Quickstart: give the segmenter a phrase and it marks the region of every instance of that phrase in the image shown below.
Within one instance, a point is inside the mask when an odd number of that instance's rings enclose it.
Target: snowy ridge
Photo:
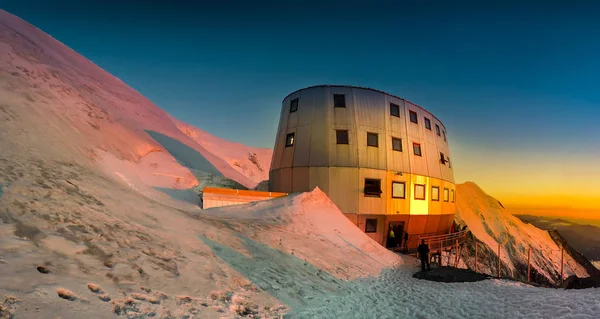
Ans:
[[[498,245],[501,245],[500,254],[502,263],[509,269],[511,277],[520,277],[516,264],[527,265],[528,249],[530,245],[532,250],[531,264],[533,269],[545,277],[551,282],[556,282],[560,273],[561,249],[550,236],[548,232],[525,223],[504,210],[499,201],[488,195],[473,182],[457,185],[457,213],[455,219],[459,223],[467,225],[469,229],[476,238],[486,244],[491,252],[497,257]],[[588,277],[587,271],[565,252],[564,259],[565,266],[564,270],[565,278],[574,274],[580,277]],[[494,274],[497,269],[487,269],[487,274]]]
[[[0,10],[0,61],[6,113],[11,103],[19,104],[19,109],[10,108],[12,116],[33,123],[20,127],[24,134],[32,134],[40,137],[40,144],[59,145],[84,153],[93,158],[99,150],[105,151],[123,160],[138,163],[151,153],[162,152],[159,160],[162,170],[181,170],[176,166],[188,166],[204,161],[203,165],[192,169],[225,176],[251,189],[267,178],[271,154],[269,150],[253,148],[225,141],[175,119],[117,78],[111,75],[43,32],[27,23],[5,12]],[[182,186],[198,185],[193,172],[185,174]],[[163,174],[157,185],[147,178],[142,178],[152,186],[163,187],[167,176]],[[154,166],[145,166],[146,170],[154,170]],[[33,115],[39,118],[23,119]],[[178,161],[168,161],[169,156]],[[224,150],[221,145],[228,146]]]

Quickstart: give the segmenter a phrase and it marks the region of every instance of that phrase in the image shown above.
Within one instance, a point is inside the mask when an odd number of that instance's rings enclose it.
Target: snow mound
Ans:
[[[303,259],[317,267],[342,278],[349,279],[365,276],[377,276],[383,269],[391,267],[402,262],[399,256],[386,249],[373,240],[349,221],[331,200],[317,187],[312,191],[269,200],[241,205],[211,208],[203,211],[200,215],[218,218],[236,226],[236,230],[243,233],[260,233],[252,239],[277,248]]]
[[[498,244],[501,244],[500,253],[502,263],[508,266],[512,273],[516,272],[515,262],[522,264],[527,264],[529,246],[532,250],[532,267],[551,281],[555,274],[560,274],[561,249],[551,237],[549,233],[530,224],[525,223],[505,210],[499,201],[485,193],[479,186],[472,182],[457,185],[457,209],[455,220],[462,224],[466,224],[474,236],[485,244],[497,255]],[[588,277],[587,271],[565,252],[564,256],[565,266],[564,270],[565,278],[573,274],[583,277]]]

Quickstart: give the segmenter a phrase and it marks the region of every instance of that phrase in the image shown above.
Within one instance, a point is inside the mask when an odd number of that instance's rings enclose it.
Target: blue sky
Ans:
[[[501,183],[494,179],[522,163],[542,162],[548,174],[560,173],[552,183],[561,184],[560,176],[586,173],[571,167],[594,164],[595,156],[600,155],[600,92],[598,88],[600,67],[600,6],[589,2],[561,6],[554,2],[524,4],[517,2],[465,2],[454,4],[438,1],[352,1],[320,3],[312,0],[294,4],[260,1],[230,1],[223,5],[188,1],[163,1],[149,5],[141,1],[21,1],[4,0],[2,8],[32,23],[124,81],[173,115],[220,137],[259,147],[272,147],[282,98],[296,89],[317,84],[347,84],[371,87],[404,97],[434,113],[447,127],[458,182],[469,180],[480,181],[501,194],[509,180]]]

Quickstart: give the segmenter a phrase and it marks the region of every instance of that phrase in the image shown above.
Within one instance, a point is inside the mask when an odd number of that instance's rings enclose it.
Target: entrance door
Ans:
[[[400,222],[389,222],[388,225],[386,245],[386,248],[392,248],[401,247],[402,241],[403,240],[405,223],[406,222],[402,221]],[[392,230],[394,234],[394,238],[390,237],[391,233],[390,230]]]

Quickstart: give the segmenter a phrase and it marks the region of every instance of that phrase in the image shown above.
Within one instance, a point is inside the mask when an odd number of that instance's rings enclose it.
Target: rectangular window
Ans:
[[[445,155],[441,152],[440,153],[440,162],[445,165],[446,161]]]
[[[373,196],[380,197],[381,193],[382,193],[381,188],[381,180],[379,179],[365,179],[364,192],[365,196]]]
[[[448,202],[449,200],[449,190],[448,188],[444,188],[444,202]]]
[[[392,147],[394,151],[397,151],[402,152],[402,140],[399,138],[392,137]]]
[[[424,116],[424,120],[426,129],[431,130],[431,122],[429,118],[425,117]]]
[[[415,200],[425,200],[425,185],[423,184],[415,184],[414,197]]]
[[[378,135],[377,133],[367,132],[367,146],[378,147]]]
[[[286,142],[285,147],[290,147],[294,145],[295,139],[295,134],[293,133],[288,133],[286,137]]]
[[[365,229],[365,233],[376,233],[377,231],[377,219],[366,219]]]
[[[422,156],[421,149],[421,145],[418,143],[413,143],[413,151],[416,156]]]
[[[392,103],[390,103],[390,115],[398,117],[400,117],[400,110],[399,105]]]
[[[435,124],[435,127],[436,133],[439,137],[440,135],[440,128],[438,124]]]
[[[452,168],[449,156],[447,159],[447,161],[450,169],[451,168]]]
[[[443,136],[444,141],[447,141],[446,134],[446,133],[447,132],[443,131],[442,130]]]
[[[290,106],[290,113],[296,112],[298,109],[298,103],[299,99],[297,98],[292,100],[291,99]]]
[[[392,182],[392,198],[399,198],[404,199],[405,197],[405,182]]]
[[[434,201],[439,201],[439,186],[432,186],[431,195],[431,200]]]
[[[413,111],[409,111],[410,117],[410,121],[414,123],[418,124],[417,113]]]
[[[345,99],[345,95],[343,94],[335,94],[333,95],[334,99],[334,107],[340,107],[345,108],[346,106]]]
[[[348,130],[336,130],[336,143],[339,144],[349,144]]]
[[[454,203],[455,201],[455,192],[453,188],[451,191],[451,202]]]

